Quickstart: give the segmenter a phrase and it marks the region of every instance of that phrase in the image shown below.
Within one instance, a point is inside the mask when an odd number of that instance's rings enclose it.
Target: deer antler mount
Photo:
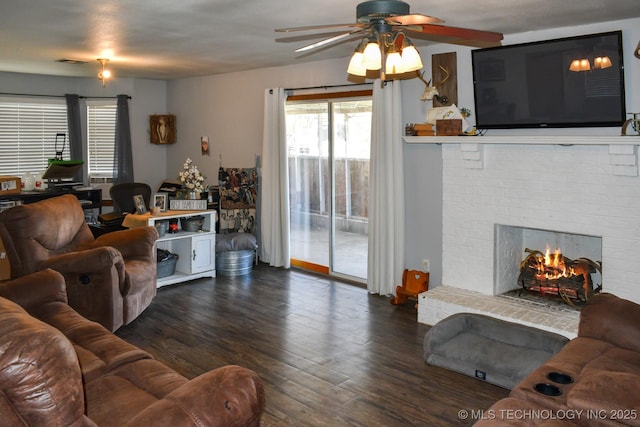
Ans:
[[[431,80],[427,81],[423,78],[424,72],[420,73],[416,71],[418,77],[426,86],[424,91],[420,99],[423,101],[431,100],[435,99],[442,104],[446,104],[448,101],[448,97],[445,95],[440,95],[438,88],[446,82],[450,77],[450,72],[448,68],[440,65],[439,68],[445,73],[445,77],[437,83],[431,86]]]

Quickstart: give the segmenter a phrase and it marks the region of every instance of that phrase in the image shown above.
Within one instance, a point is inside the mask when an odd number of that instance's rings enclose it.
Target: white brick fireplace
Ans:
[[[556,231],[596,237],[601,240],[603,290],[640,303],[640,178],[638,174],[637,147],[634,137],[558,137],[514,138],[515,143],[510,143],[508,137],[492,138],[485,135],[469,141],[459,137],[442,145],[443,166],[443,285],[420,296],[419,322],[432,324],[457,311],[491,312],[497,317],[533,324],[539,323],[541,319],[532,319],[530,311],[519,307],[485,308],[495,305],[496,261],[495,239],[497,225]],[[559,325],[541,324],[543,328],[573,337],[577,331],[578,312],[557,316]]]

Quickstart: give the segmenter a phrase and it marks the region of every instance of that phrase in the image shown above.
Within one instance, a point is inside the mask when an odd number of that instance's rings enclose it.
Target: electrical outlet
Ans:
[[[424,260],[423,258],[423,269],[426,271],[424,272],[429,272],[430,270],[430,260],[425,258]]]
[[[475,373],[475,377],[482,380],[486,380],[486,372],[480,370],[476,370]]]

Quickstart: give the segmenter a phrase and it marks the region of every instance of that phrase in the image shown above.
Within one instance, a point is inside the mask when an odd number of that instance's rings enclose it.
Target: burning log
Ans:
[[[596,272],[602,272],[601,262],[595,262],[587,258],[580,258],[572,260],[562,255],[558,249],[552,254],[547,247],[546,253],[526,248],[525,252],[529,254],[520,264],[520,275],[517,282],[525,289],[559,296],[570,305],[574,305],[572,301],[586,302],[594,293],[600,292],[601,285],[594,287],[591,275]]]

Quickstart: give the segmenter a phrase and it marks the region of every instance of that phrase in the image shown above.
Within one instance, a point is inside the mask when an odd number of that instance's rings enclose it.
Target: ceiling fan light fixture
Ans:
[[[363,35],[366,46],[361,52],[358,48],[350,60],[347,70],[350,75],[361,76],[385,80],[388,74],[392,80],[414,78],[416,74],[423,66],[419,53],[403,32],[408,31],[430,35],[436,41],[478,47],[500,46],[503,39],[502,33],[445,26],[443,20],[426,14],[411,13],[409,4],[399,0],[365,0],[356,6],[356,23],[318,25],[276,29],[277,32],[307,31],[343,27],[350,27],[347,31],[327,37],[319,41],[294,49],[296,53],[331,45],[358,35]]]
[[[106,69],[105,66],[108,61],[109,63],[109,59],[105,58],[98,58],[97,60],[101,65],[101,70],[98,74],[98,78],[101,80],[103,88],[104,86],[105,88],[108,79],[111,78],[111,74],[110,70]]]

